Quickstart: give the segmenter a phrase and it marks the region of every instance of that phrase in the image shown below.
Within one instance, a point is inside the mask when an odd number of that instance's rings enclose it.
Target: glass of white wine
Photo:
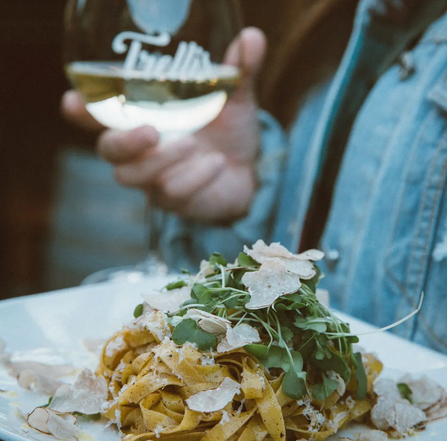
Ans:
[[[81,95],[90,114],[106,127],[122,130],[129,130],[145,125],[153,126],[160,134],[161,144],[190,135],[203,128],[219,115],[230,95],[238,86],[240,79],[239,67],[224,64],[226,51],[241,29],[238,0],[68,0],[65,17],[65,70],[73,86]],[[160,274],[167,267],[162,265],[158,248],[158,234],[155,222],[156,210],[150,206],[150,252],[148,260],[137,272],[143,270],[146,275]],[[113,269],[89,278],[89,282],[112,279],[118,274],[128,274],[128,270]]]

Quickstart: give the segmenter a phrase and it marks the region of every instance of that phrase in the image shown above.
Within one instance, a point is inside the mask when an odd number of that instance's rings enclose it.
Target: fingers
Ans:
[[[226,164],[225,156],[221,152],[199,153],[184,161],[180,162],[166,170],[166,172],[160,174],[156,181],[157,185],[156,190],[159,194],[156,198],[161,204],[166,206],[166,208],[173,209],[172,205],[178,201],[189,199],[201,189],[217,178],[224,169]]]
[[[241,69],[242,77],[242,81],[237,94],[243,96],[252,92],[254,81],[262,65],[267,47],[267,40],[263,32],[257,28],[253,27],[249,27],[244,29],[232,43],[227,52],[225,58],[225,63],[231,65],[237,66]]]
[[[124,162],[116,166],[115,173],[116,180],[123,185],[141,188],[147,188],[154,184],[157,175],[177,163],[185,160],[195,151],[196,143],[193,138],[185,138],[169,145],[148,147],[140,156],[136,156],[134,161]],[[136,146],[136,149],[141,148]]]
[[[156,146],[159,140],[159,134],[155,129],[149,126],[144,126],[130,131],[108,130],[103,133],[99,138],[97,148],[99,154],[107,161],[115,165],[134,161],[143,154]]]
[[[190,189],[190,193],[182,192],[175,193],[172,186],[171,193],[158,193],[154,201],[165,210],[173,212],[188,219],[204,223],[224,223],[234,221],[246,215],[251,204],[256,188],[256,180],[255,173],[249,168],[245,166],[236,166],[226,163],[222,166],[217,166],[214,173],[204,170],[195,169],[196,173],[202,174],[203,180],[202,186],[198,181],[191,186],[187,184]],[[153,192],[149,198],[153,198]],[[180,177],[179,182],[184,180]]]
[[[106,129],[103,125],[97,122],[87,111],[85,105],[80,96],[75,90],[69,90],[63,96],[61,102],[61,110],[66,119],[84,129],[91,131],[100,131]]]

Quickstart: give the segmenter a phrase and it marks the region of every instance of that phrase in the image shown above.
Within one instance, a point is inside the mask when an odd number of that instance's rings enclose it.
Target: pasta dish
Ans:
[[[389,437],[402,438],[424,428],[428,421],[446,416],[446,391],[426,377],[416,381],[407,375],[398,382],[377,378],[384,366],[375,356],[355,347],[358,339],[328,306],[328,293],[317,288],[322,275],[316,263],[324,254],[316,249],[295,255],[276,242],[269,246],[260,240],[250,248],[245,247],[234,263],[228,263],[219,253],[202,262],[199,274],[187,273],[161,290],[143,295],[144,301],[135,308],[133,319],[103,345],[96,374],[85,368],[72,385],[59,380],[68,373],[45,370],[43,366],[14,364],[0,343],[0,362],[17,378],[21,387],[51,396],[48,403],[35,409],[25,417],[29,427],[67,441],[82,439],[82,430],[77,424],[78,419],[103,419],[119,429],[125,441],[256,441],[325,440],[351,421],[361,422],[371,429],[358,437],[356,441],[386,441]]]

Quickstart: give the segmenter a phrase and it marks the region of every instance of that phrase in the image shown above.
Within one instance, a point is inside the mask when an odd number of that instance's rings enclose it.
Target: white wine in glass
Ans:
[[[95,119],[107,127],[123,130],[130,130],[148,124],[152,126],[165,138],[186,136],[203,128],[218,116],[230,95],[238,85],[240,76],[237,68],[233,66],[216,66],[207,78],[190,80],[170,79],[146,79],[141,73],[135,73],[129,78],[124,78],[123,65],[100,62],[75,62],[67,65],[67,74],[76,88],[80,91],[86,102],[86,108]]]
[[[233,91],[238,87],[241,77],[239,66],[225,64],[226,52],[241,30],[241,24],[238,0],[68,0],[65,17],[65,67],[68,78],[84,100],[88,111],[95,119],[107,127],[122,130],[129,130],[146,125],[154,127],[160,134],[161,143],[188,136],[205,127],[219,115]],[[158,247],[158,233],[155,219],[156,209],[150,207],[150,253],[146,264],[140,266],[146,274],[160,273],[161,257]]]

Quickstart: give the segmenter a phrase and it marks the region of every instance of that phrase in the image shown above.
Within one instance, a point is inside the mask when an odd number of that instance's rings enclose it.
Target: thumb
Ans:
[[[243,100],[252,99],[255,79],[262,65],[266,51],[267,45],[267,41],[265,35],[260,29],[253,27],[249,27],[242,30],[238,36],[233,41],[226,52],[224,63],[235,66],[240,68],[241,72],[241,83],[234,95],[231,100]]]
[[[104,131],[106,128],[94,119],[88,112],[85,105],[78,92],[70,90],[65,92],[61,101],[61,110],[64,117],[71,122],[84,129],[91,131]]]

